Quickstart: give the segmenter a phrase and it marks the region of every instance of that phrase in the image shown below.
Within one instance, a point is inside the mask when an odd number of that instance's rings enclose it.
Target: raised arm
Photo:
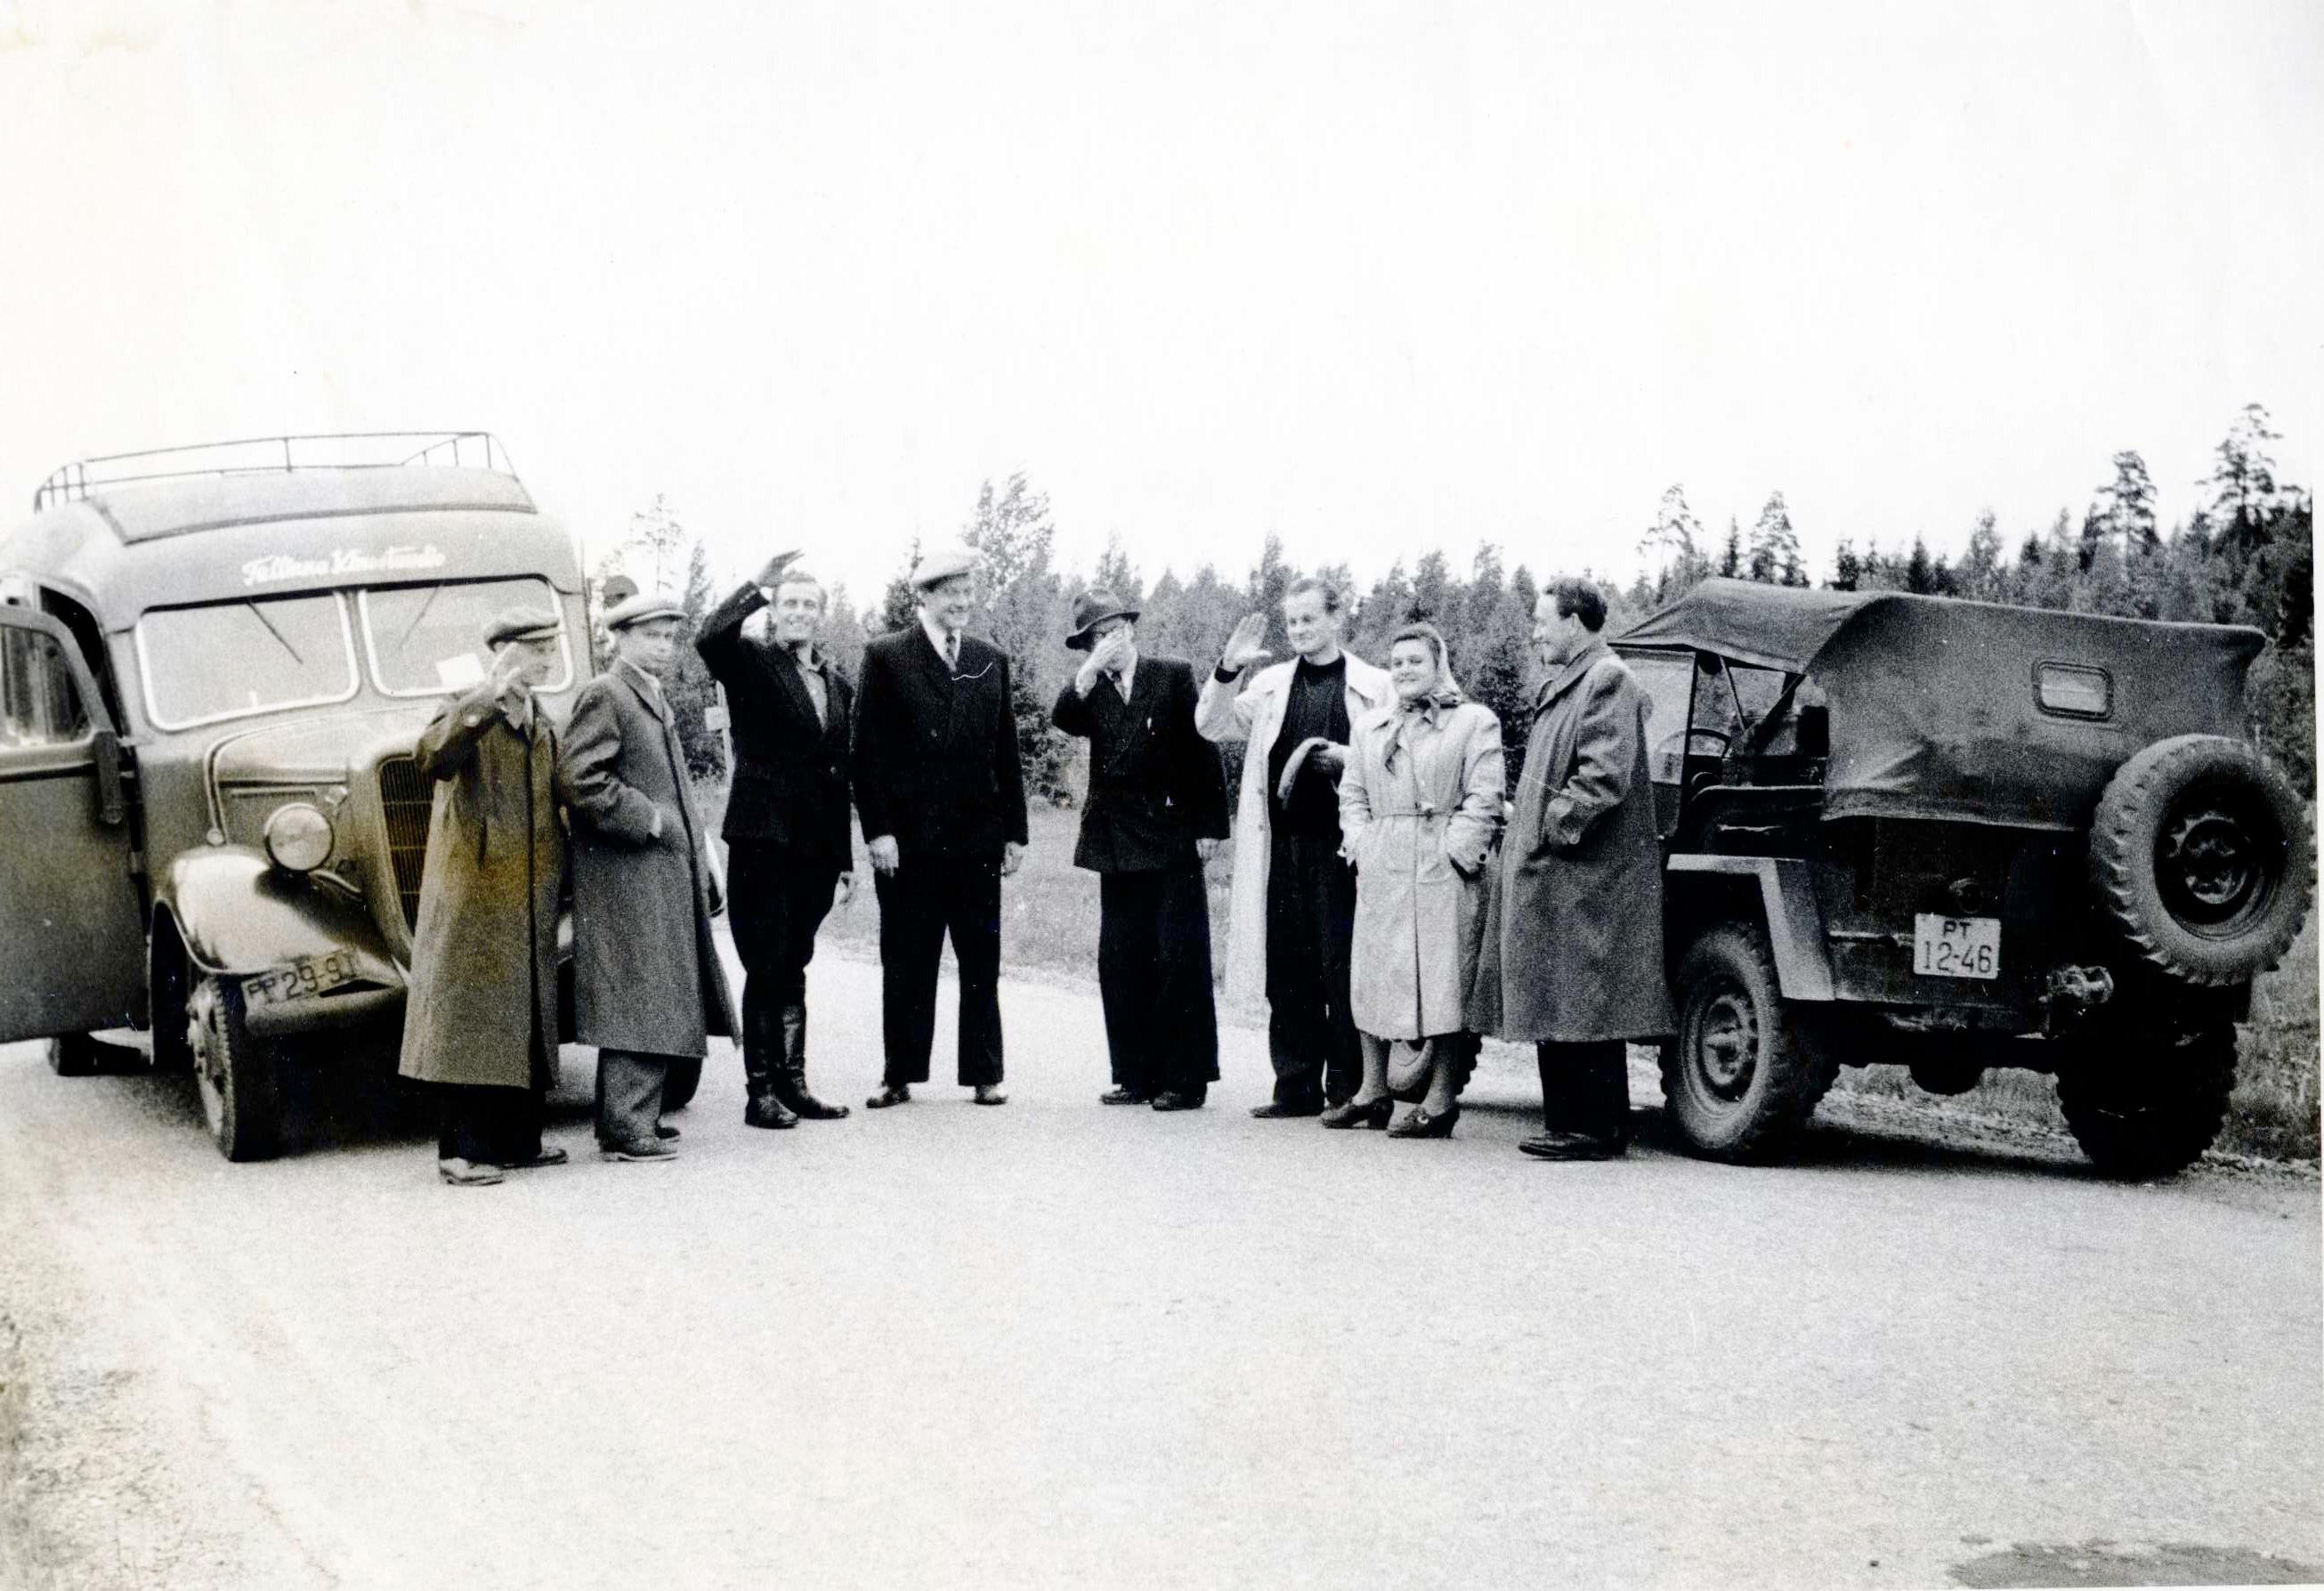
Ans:
[[[447,703],[420,733],[415,749],[416,763],[423,774],[435,781],[451,778],[474,760],[476,746],[500,711],[493,686],[488,683]]]
[[[712,674],[724,684],[736,669],[743,654],[741,628],[750,615],[768,605],[764,590],[755,580],[740,586],[705,616],[695,646]]]

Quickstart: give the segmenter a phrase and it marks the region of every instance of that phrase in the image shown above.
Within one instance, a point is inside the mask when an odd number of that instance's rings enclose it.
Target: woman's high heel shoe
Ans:
[[[1460,1113],[1460,1105],[1456,1103],[1439,1115],[1416,1106],[1405,1119],[1388,1128],[1388,1136],[1396,1138],[1450,1138]]]
[[[1379,1099],[1363,1104],[1349,1101],[1325,1110],[1319,1118],[1323,1127],[1339,1130],[1350,1129],[1360,1125],[1377,1129],[1387,1128],[1393,1114],[1395,1100],[1384,1095]]]

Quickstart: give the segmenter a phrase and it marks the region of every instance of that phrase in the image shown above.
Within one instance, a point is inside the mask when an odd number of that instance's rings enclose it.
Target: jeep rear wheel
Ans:
[[[187,1004],[187,1039],[207,1123],[220,1152],[232,1162],[269,1159],[279,1152],[281,1137],[281,1103],[275,1059],[268,1046],[248,1034],[240,986],[231,980],[205,976],[196,983]]]
[[[2089,843],[2090,878],[2105,911],[2145,963],[2181,983],[2207,985],[2239,983],[2275,966],[2300,931],[2309,906],[2308,830],[2303,803],[2283,775],[2246,743],[2218,735],[2187,734],[2144,747],[2118,770],[2100,798]]]
[[[2218,1137],[2236,1078],[2236,1036],[2232,1022],[2216,1022],[2154,1041],[2142,1042],[2118,1031],[2073,1041],[2074,1059],[2059,1067],[2056,1089],[2061,1109],[2078,1142],[2094,1164],[2109,1176],[2139,1180],[2171,1175],[2195,1162]]]
[[[1678,1034],[1661,1047],[1663,1087],[1670,1117],[1690,1149],[1712,1159],[1741,1162],[1771,1160],[1786,1148],[1836,1077],[1837,1064],[1794,1010],[1784,1003],[1771,951],[1757,929],[1729,925],[1707,930],[1688,948],[1677,970]]]

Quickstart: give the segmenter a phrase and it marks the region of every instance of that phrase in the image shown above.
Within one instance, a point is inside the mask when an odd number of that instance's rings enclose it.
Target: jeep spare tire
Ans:
[[[2124,763],[2101,795],[2089,842],[2092,883],[2104,910],[2147,965],[2184,984],[2212,985],[2240,983],[2273,967],[2297,937],[2310,905],[2310,837],[2303,802],[2283,775],[2246,742],[2218,735],[2186,735],[2152,744]]]

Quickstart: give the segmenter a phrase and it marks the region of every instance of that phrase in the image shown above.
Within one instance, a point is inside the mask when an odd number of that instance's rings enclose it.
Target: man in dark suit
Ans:
[[[960,972],[957,1078],[981,1105],[1002,1105],[1003,1051],[997,988],[1001,944],[1001,878],[1015,871],[1028,837],[1008,659],[996,647],[961,633],[973,607],[974,554],[964,546],[925,553],[912,575],[919,609],[911,625],[867,645],[857,700],[854,741],[855,798],[881,904],[885,1063],[882,1090],[866,1102],[881,1109],[909,1101],[909,1085],[928,1079],[938,963],[948,933]]]
[[[826,596],[816,578],[792,566],[797,553],[785,551],[706,615],[695,644],[725,694],[735,766],[722,831],[728,846],[727,891],[732,930],[746,975],[742,1002],[748,1125],[780,1129],[806,1119],[844,1118],[849,1110],[816,1099],[806,1081],[806,973],[820,924],[835,902],[850,899],[853,885],[849,824],[849,747],[853,688],[818,652]]]
[[[614,665],[581,689],[567,728],[564,772],[572,821],[571,862],[575,902],[576,1038],[599,1049],[597,1134],[608,1160],[650,1161],[674,1156],[660,1118],[669,1061],[706,1056],[707,1035],[734,1036],[739,1028],[712,935],[710,870],[678,742],[659,678],[674,658],[682,608],[667,597],[641,593],[604,615],[619,655]]]
[[[1068,646],[1090,655],[1057,698],[1052,719],[1062,731],[1091,741],[1090,779],[1074,864],[1100,874],[1099,976],[1114,1087],[1100,1097],[1106,1104],[1149,1104],[1158,1112],[1199,1108],[1219,1070],[1204,864],[1229,833],[1225,790],[1220,754],[1194,726],[1197,688],[1191,665],[1178,659],[1139,654],[1135,628],[1138,611],[1101,587],[1076,597]]]

